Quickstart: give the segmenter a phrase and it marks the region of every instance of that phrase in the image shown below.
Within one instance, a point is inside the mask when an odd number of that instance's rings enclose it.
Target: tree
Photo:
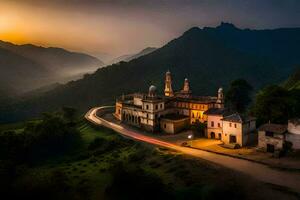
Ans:
[[[206,124],[202,123],[198,121],[196,121],[196,124],[195,122],[192,126],[191,124],[191,129],[193,132],[194,136],[200,137],[204,137],[205,136]]]
[[[62,109],[63,113],[63,117],[66,121],[70,123],[74,123],[74,122],[76,118],[77,110],[75,108],[69,107],[63,107]]]
[[[250,104],[251,100],[251,93],[253,89],[252,87],[246,80],[242,79],[237,79],[231,83],[230,87],[225,96],[225,102],[227,105],[231,110],[243,113],[246,109],[249,104]]]
[[[288,119],[293,116],[293,107],[298,103],[291,96],[289,92],[285,89],[279,86],[275,85],[271,86],[269,86],[260,91],[256,96],[255,103],[252,109],[253,114],[257,117],[258,123],[258,124],[270,122],[275,123],[287,123]]]

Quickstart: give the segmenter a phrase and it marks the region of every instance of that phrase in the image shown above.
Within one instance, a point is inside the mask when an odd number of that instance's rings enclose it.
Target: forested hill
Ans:
[[[195,27],[187,31],[181,36],[151,53],[128,62],[123,62],[103,68],[98,69],[94,74],[86,76],[80,80],[71,82],[39,96],[29,97],[21,101],[10,106],[6,106],[0,111],[7,114],[1,120],[15,120],[36,115],[44,111],[53,110],[65,105],[76,107],[84,111],[91,107],[103,104],[112,103],[117,96],[125,93],[140,91],[146,91],[150,84],[155,84],[158,88],[159,92],[163,92],[164,74],[168,69],[172,72],[175,90],[181,88],[185,77],[189,78],[191,87],[194,94],[201,95],[214,95],[220,86],[226,87],[232,80],[239,78],[243,78],[249,81],[256,89],[271,83],[278,83],[286,79],[291,71],[294,65],[300,58],[300,51],[295,51],[285,62],[283,57],[279,63],[276,57],[281,51],[282,44],[290,44],[292,40],[300,47],[300,35],[295,34],[292,29],[282,30],[286,40],[276,36],[268,37],[268,33],[271,35],[279,30],[258,31],[252,30],[240,30],[229,24],[223,24],[216,28],[206,28],[202,29]],[[239,43],[241,39],[246,41],[251,40],[252,43],[260,42],[260,45],[254,45],[250,49],[249,45]],[[256,35],[263,34],[266,41],[262,43],[260,38],[257,42],[252,34]],[[291,47],[294,51],[297,45],[293,45]],[[285,51],[290,51],[287,45]],[[297,34],[299,29],[294,29]],[[232,31],[226,31],[229,27]],[[226,32],[226,36],[221,32]],[[268,50],[273,48],[273,52]],[[290,33],[290,37],[286,36]],[[231,40],[235,42],[228,42]]]
[[[299,89],[300,91],[300,67],[298,67],[295,71],[287,80],[288,81],[285,81],[283,85],[284,87],[285,88],[289,90],[295,89]]]
[[[221,25],[215,28],[204,28],[204,32],[205,31],[224,41],[226,45],[246,53],[259,56],[266,57],[272,60],[277,63],[285,65],[296,65],[300,63],[300,28],[285,28],[261,30],[240,29],[229,23],[221,23]],[[290,67],[287,67],[287,70],[290,70]]]

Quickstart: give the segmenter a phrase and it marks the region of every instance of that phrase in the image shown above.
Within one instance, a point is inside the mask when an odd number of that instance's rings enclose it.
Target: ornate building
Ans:
[[[206,96],[193,96],[188,79],[184,80],[183,90],[175,93],[172,88],[172,77],[170,71],[167,71],[165,77],[165,83],[164,96],[157,95],[156,87],[152,85],[149,88],[148,94],[136,94],[124,95],[116,100],[116,104],[115,117],[122,122],[153,132],[160,131],[170,133],[174,133],[178,132],[192,124],[198,121],[203,122],[207,122],[207,116],[203,113],[211,108],[224,108],[223,92],[222,88],[219,89],[216,97]]]

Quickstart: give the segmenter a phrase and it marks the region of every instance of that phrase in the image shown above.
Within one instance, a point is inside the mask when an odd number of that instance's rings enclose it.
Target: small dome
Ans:
[[[168,70],[166,73],[166,75],[170,75],[172,73]]]
[[[219,93],[223,92],[223,88],[221,86],[218,91]]]
[[[156,86],[152,85],[149,87],[149,96],[155,96],[156,92]]]
[[[186,83],[188,80],[186,77],[185,79]]]

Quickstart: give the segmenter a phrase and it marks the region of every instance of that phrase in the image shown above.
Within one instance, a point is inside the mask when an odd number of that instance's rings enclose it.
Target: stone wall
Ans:
[[[188,127],[189,122],[189,118],[183,118],[185,119],[175,120],[161,119],[160,123],[160,127],[162,131],[166,133],[173,134],[177,133]]]

